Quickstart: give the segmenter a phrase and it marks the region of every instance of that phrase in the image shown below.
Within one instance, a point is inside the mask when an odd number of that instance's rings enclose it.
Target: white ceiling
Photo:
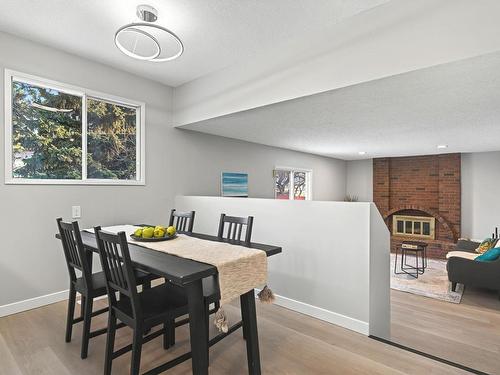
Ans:
[[[349,160],[379,157],[430,154],[442,152],[474,152],[500,150],[500,52],[433,67],[266,106],[184,126],[182,128],[279,147]],[[436,150],[439,144],[450,145],[447,150]],[[365,151],[367,155],[359,156],[359,151]]]
[[[306,50],[311,41],[334,32],[333,27],[338,22],[388,1],[382,0],[168,0],[1,0],[0,5],[0,30],[23,37],[116,67],[172,86],[176,86],[243,61],[248,61],[263,53],[268,59],[279,58],[281,49],[288,50],[291,42],[298,52]],[[121,26],[136,20],[135,11],[137,5],[142,3],[153,5],[159,12],[158,23],[174,31],[182,40],[185,46],[185,53],[177,60],[160,64],[148,62],[136,61],[124,55],[115,48],[113,40],[115,31]]]

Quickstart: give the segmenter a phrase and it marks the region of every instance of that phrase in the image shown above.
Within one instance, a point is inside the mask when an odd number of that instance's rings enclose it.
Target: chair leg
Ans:
[[[112,312],[110,312],[108,318],[108,326],[106,346],[105,359],[105,364],[104,375],[110,375],[111,373],[114,348],[116,328],[116,318]]]
[[[209,329],[210,325],[210,305],[209,303],[205,301],[205,317],[206,331],[206,335],[208,342],[210,339]],[[207,358],[209,358],[209,351],[210,347],[211,346],[207,345]]]
[[[73,285],[71,284],[69,292],[69,296],[68,307],[67,316],[66,331],[65,342],[69,343],[71,341],[74,316],[76,297],[76,292]]]
[[[83,359],[87,358],[89,342],[90,338],[91,318],[93,307],[93,298],[88,296],[85,300],[84,312],[83,329],[82,343],[81,354],[81,358]]]
[[[141,357],[142,345],[142,327],[135,327],[134,332],[133,338],[132,355],[131,366],[130,375],[139,375]]]
[[[452,282],[452,284],[451,288],[453,292],[456,292],[457,282]]]
[[[164,325],[165,332],[163,336],[163,346],[166,351],[168,349],[175,345],[175,319],[170,319],[170,317]]]
[[[142,287],[142,291],[149,289],[151,289],[151,281],[147,281],[143,283]],[[150,327],[149,329],[145,330],[143,334],[146,335],[150,333],[151,331]]]
[[[83,320],[85,307],[86,301],[86,297],[82,295],[81,294],[80,305],[80,316]]]

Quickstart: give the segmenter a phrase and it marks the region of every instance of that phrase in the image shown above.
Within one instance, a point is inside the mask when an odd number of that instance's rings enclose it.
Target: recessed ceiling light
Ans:
[[[448,148],[448,145],[442,144],[441,145],[437,145],[437,148],[440,149],[444,149]]]
[[[365,151],[361,151],[357,153],[360,155],[366,155],[366,152]]]
[[[119,50],[128,56],[139,60],[143,60],[155,62],[163,62],[173,60],[179,57],[184,52],[184,47],[180,39],[171,31],[155,23],[158,17],[158,13],[156,9],[147,5],[139,5],[137,8],[137,15],[142,22],[134,22],[123,26],[118,29],[115,35],[115,44]]]

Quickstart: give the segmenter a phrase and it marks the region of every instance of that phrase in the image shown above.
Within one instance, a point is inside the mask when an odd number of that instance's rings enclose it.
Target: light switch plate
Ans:
[[[72,218],[74,219],[81,218],[81,207],[79,206],[72,206]]]

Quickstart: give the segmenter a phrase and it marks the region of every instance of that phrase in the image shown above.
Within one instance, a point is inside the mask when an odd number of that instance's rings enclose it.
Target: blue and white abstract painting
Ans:
[[[222,172],[221,181],[221,192],[223,197],[248,197],[248,174],[244,173]]]

